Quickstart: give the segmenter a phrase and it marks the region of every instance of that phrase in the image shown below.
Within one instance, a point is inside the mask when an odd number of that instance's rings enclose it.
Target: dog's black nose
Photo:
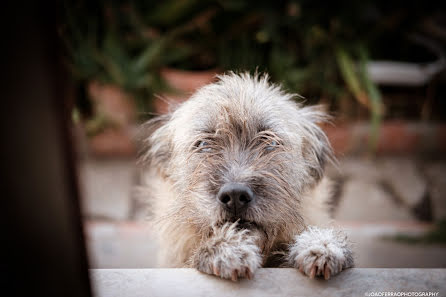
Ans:
[[[232,184],[227,184],[222,187],[219,192],[217,196],[218,199],[229,211],[233,212],[238,213],[246,207],[254,200],[254,196],[250,188],[246,186],[240,184],[230,183]]]

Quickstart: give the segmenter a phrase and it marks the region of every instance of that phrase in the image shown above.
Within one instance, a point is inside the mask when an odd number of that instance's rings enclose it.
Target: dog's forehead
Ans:
[[[267,129],[277,130],[277,128],[286,130],[289,123],[295,121],[297,104],[291,100],[293,96],[282,92],[279,88],[251,79],[244,79],[240,77],[228,77],[219,82],[206,86],[193,95],[192,97],[176,110],[172,119],[175,123],[176,131],[175,130],[176,137],[183,138],[191,137],[195,132],[211,132],[223,126],[231,128],[235,127],[248,129],[252,131]]]
[[[254,100],[250,102],[243,101],[238,98],[230,98],[232,99],[215,101],[211,99],[206,102],[200,102],[197,107],[197,114],[201,119],[196,122],[193,128],[197,130],[203,130],[214,131],[220,128],[239,129],[246,129],[257,130],[263,127],[270,127],[274,125],[274,119],[276,118],[272,112],[268,112],[269,107],[262,107]]]
[[[267,97],[263,98],[258,96],[243,94],[232,94],[225,98],[209,96],[192,98],[188,107],[193,115],[190,119],[193,124],[192,128],[202,130],[214,130],[219,126],[250,126],[250,128],[260,127],[272,127],[279,124],[288,117],[295,107],[287,101],[280,98]]]

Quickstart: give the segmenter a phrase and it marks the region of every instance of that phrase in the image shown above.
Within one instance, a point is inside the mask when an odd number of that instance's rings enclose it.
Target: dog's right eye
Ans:
[[[209,152],[213,149],[210,146],[209,142],[202,140],[203,141],[199,141],[196,143],[196,147],[202,152]]]

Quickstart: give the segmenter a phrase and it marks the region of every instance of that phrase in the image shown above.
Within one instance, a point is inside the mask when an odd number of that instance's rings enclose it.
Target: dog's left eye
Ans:
[[[206,141],[198,141],[196,145],[196,146],[200,151],[205,152],[209,152],[213,149],[209,146],[211,145]]]
[[[270,151],[274,150],[278,145],[278,142],[274,140],[273,140],[269,142],[265,149],[265,150]]]

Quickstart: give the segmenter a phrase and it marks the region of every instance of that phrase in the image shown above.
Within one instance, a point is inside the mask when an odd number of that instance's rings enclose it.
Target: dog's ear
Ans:
[[[140,149],[138,155],[140,164],[150,166],[154,166],[159,169],[166,167],[170,157],[171,151],[170,149],[171,145],[169,140],[168,129],[167,125],[171,117],[171,114],[166,114],[155,117],[143,124],[140,128],[138,135],[138,142]]]
[[[316,106],[314,107],[307,107],[299,109],[300,118],[305,120],[302,121],[303,134],[302,145],[302,154],[305,160],[311,169],[311,176],[318,180],[322,178],[327,161],[335,161],[329,140],[319,124],[327,122],[331,119],[325,112],[323,112],[321,107]]]

